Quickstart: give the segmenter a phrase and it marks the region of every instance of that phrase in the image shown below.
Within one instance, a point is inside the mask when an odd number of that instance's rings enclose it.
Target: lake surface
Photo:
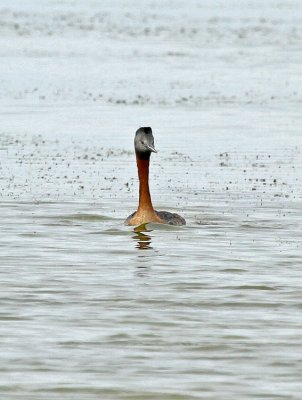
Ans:
[[[127,2],[121,7],[106,1],[103,5],[90,1],[45,3],[43,9],[38,1],[7,3],[1,12],[1,50],[0,211],[0,394],[3,399],[59,400],[90,399],[168,400],[185,399],[241,400],[250,399],[300,399],[302,391],[302,339],[301,262],[302,258],[301,113],[301,6],[299,2],[267,2],[264,8],[256,0],[247,5],[234,1],[221,8],[221,2],[205,2],[203,6],[191,0],[188,8],[176,1],[169,7],[157,2],[143,1],[145,9],[141,11],[137,2]],[[152,126],[158,153],[151,156],[150,186],[154,205],[159,210],[177,211],[187,219],[187,226],[179,227],[151,224],[140,230],[124,226],[123,221],[137,206],[138,184],[133,145],[134,131],[141,125]]]

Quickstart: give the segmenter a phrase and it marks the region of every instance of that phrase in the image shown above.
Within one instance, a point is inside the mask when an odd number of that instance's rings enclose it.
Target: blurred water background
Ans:
[[[301,187],[302,25],[302,3],[297,0],[263,1],[131,0],[126,1],[42,0],[15,1],[1,0],[0,9],[0,305],[0,399],[62,400],[91,399],[118,400],[234,399],[301,400],[301,375],[302,315],[301,251],[302,191]],[[133,147],[134,132],[140,126],[152,126],[158,154],[152,155],[150,177],[153,202],[157,209],[180,212],[187,220],[185,228],[149,224],[143,233],[123,225],[124,220],[137,206],[138,183]]]

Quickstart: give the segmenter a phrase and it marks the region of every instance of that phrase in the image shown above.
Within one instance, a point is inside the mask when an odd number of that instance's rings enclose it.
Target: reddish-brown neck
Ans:
[[[137,153],[136,155],[138,173],[140,185],[139,186],[139,205],[138,210],[143,211],[150,210],[154,211],[153,207],[150,194],[149,187],[149,169],[150,155],[149,155],[145,158],[141,158]]]

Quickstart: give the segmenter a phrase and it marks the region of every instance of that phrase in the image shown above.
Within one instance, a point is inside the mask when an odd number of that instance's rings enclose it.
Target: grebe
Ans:
[[[154,147],[154,140],[151,127],[141,127],[136,132],[134,142],[138,172],[139,180],[139,205],[137,211],[133,213],[125,220],[125,224],[130,225],[139,225],[151,222],[153,222],[174,225],[185,225],[186,223],[184,218],[177,214],[164,211],[158,211],[154,210],[151,199],[149,188],[149,165],[151,152],[157,152]]]

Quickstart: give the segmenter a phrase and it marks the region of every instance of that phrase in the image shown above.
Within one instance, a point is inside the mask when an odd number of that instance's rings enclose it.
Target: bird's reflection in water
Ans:
[[[136,248],[143,250],[152,249],[151,242],[151,237],[145,232],[151,232],[151,230],[148,230],[146,226],[146,224],[143,224],[139,226],[134,228],[134,233],[136,234],[132,237],[137,241]]]

